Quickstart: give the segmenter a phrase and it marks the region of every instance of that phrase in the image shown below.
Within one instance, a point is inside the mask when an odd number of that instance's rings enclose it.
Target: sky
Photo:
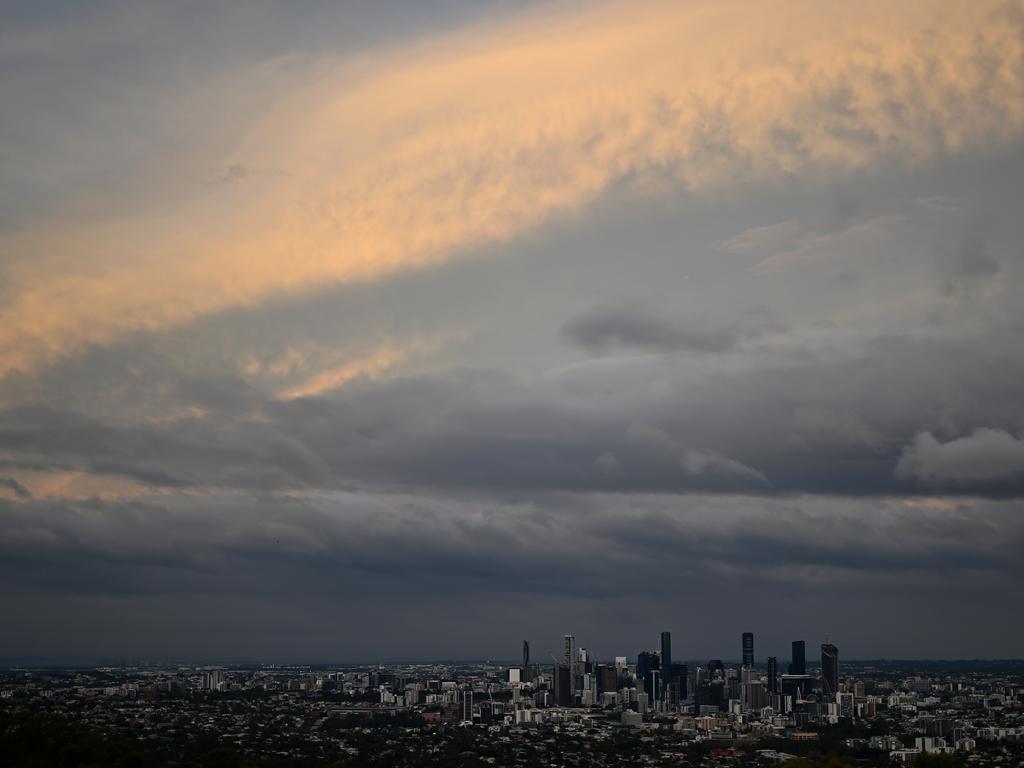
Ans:
[[[754,631],[756,656],[788,659],[790,640],[834,641],[844,658],[1021,658],[1024,627],[1024,19],[1022,0],[859,2],[724,0],[499,3],[483,1],[76,3],[48,0],[0,7],[0,616],[0,658],[327,660],[515,658],[524,638],[543,659],[571,632],[601,659],[654,647],[667,629],[680,659],[739,658],[741,632]]]

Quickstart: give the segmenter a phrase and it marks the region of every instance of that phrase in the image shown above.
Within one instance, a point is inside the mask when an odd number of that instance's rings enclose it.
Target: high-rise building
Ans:
[[[662,631],[660,638],[660,648],[661,652],[660,663],[660,667],[664,672],[662,679],[662,685],[666,686],[670,683],[669,676],[671,669],[671,633],[668,631]]]
[[[636,667],[637,677],[642,683],[644,690],[648,695],[649,701],[654,701],[656,692],[654,685],[655,677],[652,673],[660,668],[658,653],[645,651],[638,654]]]
[[[559,706],[570,706],[573,704],[570,683],[572,676],[570,669],[566,664],[557,664],[554,669],[554,694],[556,702]]]
[[[522,663],[523,673],[528,679],[528,670],[530,662],[530,644],[528,640],[524,640],[522,648]]]
[[[750,710],[759,710],[767,705],[767,697],[764,685],[760,680],[755,681],[750,681],[742,685],[742,703],[745,709]]]
[[[669,691],[668,701],[674,704],[686,699],[688,695],[688,668],[686,664],[674,662],[670,665],[666,680]]]
[[[576,684],[576,671],[578,662],[577,657],[575,636],[567,633],[564,637],[564,644],[565,662],[569,672],[569,696],[571,700],[575,700]]]
[[[598,693],[615,692],[618,688],[618,675],[615,667],[605,664],[596,664],[595,673]]]
[[[206,690],[218,690],[220,686],[224,681],[224,672],[221,670],[212,670],[203,673],[202,687]]]
[[[777,660],[775,656],[769,656],[767,659],[767,689],[770,694],[775,694],[779,693],[778,686],[778,679]]]
[[[826,700],[834,700],[835,695],[838,691],[838,648],[829,641],[821,645],[821,685],[823,696]]]
[[[742,636],[742,663],[744,667],[752,667],[754,663],[754,637],[752,632],[744,632]]]
[[[789,668],[789,674],[794,675],[806,675],[806,669],[805,641],[801,640],[792,641],[792,647],[791,662]]]

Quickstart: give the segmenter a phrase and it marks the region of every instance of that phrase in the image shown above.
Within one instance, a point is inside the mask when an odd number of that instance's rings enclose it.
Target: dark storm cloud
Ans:
[[[563,621],[579,621],[579,605],[645,607],[645,594],[681,594],[712,623],[731,626],[734,601],[721,599],[753,584],[804,600],[824,588],[832,594],[878,594],[876,616],[903,611],[908,594],[927,603],[939,592],[982,596],[993,590],[1019,590],[1020,566],[1016,553],[1024,542],[1019,503],[980,501],[909,503],[879,499],[848,500],[804,498],[770,500],[738,497],[593,494],[541,494],[513,503],[472,495],[341,493],[298,498],[217,497],[147,502],[0,502],[6,524],[0,532],[0,584],[17,583],[25,603],[19,633],[46,620],[31,604],[73,612],[81,605],[95,606],[94,618],[118,639],[161,629],[176,639],[175,655],[208,653],[228,624],[234,624],[236,656],[262,652],[342,655],[330,645],[339,641],[358,657],[401,653],[409,645],[388,634],[370,637],[360,628],[389,625],[398,611],[406,622],[422,616],[417,647],[428,653],[455,653],[481,613],[490,617],[488,642],[498,643],[559,615]],[[632,627],[625,651],[634,652],[635,632],[649,631],[650,616]],[[10,607],[15,597],[0,587],[0,606]],[[277,635],[282,620],[293,628],[285,640]],[[866,636],[859,640],[865,653],[876,648]],[[622,641],[614,632],[590,639]],[[124,641],[107,639],[107,654]],[[700,642],[720,639],[712,630]],[[360,621],[344,621],[355,610]],[[836,627],[836,616],[821,617]]]
[[[181,400],[163,403],[168,412],[186,415],[143,423],[104,422],[67,411],[41,407],[11,409],[0,414],[0,468],[79,470],[120,475],[152,485],[238,489],[337,489],[352,485],[517,490],[589,490],[745,493],[910,494],[935,488],[929,457],[918,459],[920,435],[963,436],[985,424],[1014,436],[1024,431],[1024,395],[1016,384],[1024,377],[1024,365],[1008,352],[1013,339],[992,337],[987,351],[971,344],[882,337],[842,354],[822,354],[799,348],[775,348],[716,364],[690,366],[670,356],[602,358],[529,381],[495,371],[456,370],[449,373],[351,385],[329,396],[281,402],[259,397],[239,381],[234,384],[250,403],[242,412],[230,397],[231,379],[169,390]],[[950,493],[1013,496],[1024,493],[1024,479],[1009,471],[994,479],[966,469],[946,488]],[[235,405],[219,409],[218,397]]]
[[[568,321],[563,328],[564,335],[571,341],[593,352],[605,352],[617,346],[632,347],[667,352],[687,350],[701,352],[722,352],[734,349],[740,344],[768,333],[781,330],[779,323],[766,310],[752,310],[740,315],[742,323],[730,325],[710,323],[701,317],[674,321],[648,308],[636,306],[597,307]]]
[[[927,572],[943,567],[945,579],[975,578],[967,573],[1000,575],[1013,572],[1023,529],[1015,502],[943,502],[934,507],[891,500],[825,501],[811,498],[765,499],[731,497],[639,495],[627,502],[613,494],[537,494],[518,503],[494,501],[473,494],[449,496],[345,492],[301,498],[199,497],[186,506],[178,501],[0,502],[7,523],[0,538],[6,568],[16,572],[38,557],[49,587],[74,590],[120,591],[104,577],[105,570],[164,569],[167,582],[126,580],[121,590],[181,591],[180,575],[198,589],[201,581],[228,582],[227,571],[264,562],[404,582],[407,591],[430,591],[429,578],[474,578],[464,588],[470,591],[548,592],[571,595],[599,588],[602,594],[628,594],[663,568],[667,558],[677,557],[681,567],[705,570],[720,567],[784,581],[803,568],[820,568],[820,579],[886,579],[893,573]],[[82,577],[89,562],[97,582]],[[24,546],[33,542],[31,557]]]
[[[268,488],[314,485],[328,480],[330,474],[319,459],[297,441],[261,423],[235,418],[231,410],[214,418],[182,417],[169,424],[122,424],[103,422],[77,413],[45,407],[11,408],[0,415],[0,465],[28,470],[71,470],[122,476],[151,485],[177,487],[194,486]]]
[[[613,359],[586,364],[530,386],[501,376],[459,372],[446,377],[409,379],[343,392],[314,410],[298,402],[276,408],[273,420],[340,472],[372,482],[430,486],[684,491],[711,490],[722,492],[915,493],[925,486],[895,472],[903,450],[921,430],[971,430],[979,424],[997,424],[1017,434],[1022,425],[1021,363],[965,345],[881,338],[846,356],[823,356],[800,350],[769,352],[760,361],[736,367],[692,368],[658,358]],[[1001,487],[998,495],[1013,495],[1022,491],[1020,484]],[[963,493],[983,486],[968,481],[955,490]]]

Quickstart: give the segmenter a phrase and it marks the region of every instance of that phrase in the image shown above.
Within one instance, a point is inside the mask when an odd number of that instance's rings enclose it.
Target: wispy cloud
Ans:
[[[400,344],[386,344],[377,348],[367,355],[351,358],[340,364],[332,366],[280,391],[278,397],[285,400],[318,395],[339,388],[359,378],[375,379],[392,372],[403,363],[411,359],[429,354],[437,350],[444,341],[440,339],[425,339]]]
[[[846,227],[837,232],[825,232],[809,231],[799,235],[791,247],[778,249],[779,242],[769,243],[766,238],[762,238],[769,253],[752,268],[759,273],[771,273],[795,267],[829,260],[844,252],[848,252],[879,243],[891,234],[900,222],[897,216],[878,216]],[[751,253],[756,249],[750,248]]]
[[[4,303],[0,308],[0,375],[28,370],[133,332],[166,329],[223,310],[336,284],[370,280],[447,261],[481,244],[507,240],[556,216],[581,210],[618,179],[668,175],[679,186],[700,190],[742,179],[822,169],[844,171],[884,161],[919,162],[941,152],[989,146],[1018,137],[1024,124],[1024,72],[1020,26],[995,13],[998,2],[949,2],[939,14],[930,2],[831,4],[794,0],[788,3],[613,3],[587,9],[531,11],[519,18],[450,34],[401,50],[384,51],[357,60],[313,62],[300,83],[276,76],[270,114],[250,127],[225,168],[250,162],[289,171],[256,184],[205,185],[191,200],[169,200],[148,214],[58,218],[0,241]]]

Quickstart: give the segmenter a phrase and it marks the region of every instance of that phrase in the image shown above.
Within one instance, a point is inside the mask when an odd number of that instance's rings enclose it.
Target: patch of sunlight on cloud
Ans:
[[[703,2],[616,2],[587,7],[533,9],[516,18],[446,34],[410,46],[343,60],[327,57],[313,63],[304,79],[238,74],[236,88],[266,87],[270,108],[265,118],[244,128],[236,152],[223,163],[287,169],[264,180],[203,187],[192,199],[169,201],[150,214],[109,212],[84,221],[68,215],[1,239],[0,376],[38,368],[129,334],[181,326],[212,313],[347,283],[375,280],[465,256],[475,247],[514,238],[554,217],[577,214],[617,181],[669,177],[677,186],[699,192],[764,177],[845,172],[883,163],[917,164],[943,153],[1003,146],[1018,139],[1024,127],[1024,38],[1020,23],[996,0],[936,3],[920,1],[833,4],[807,0],[765,3]],[[362,366],[370,374],[391,365],[385,352]],[[337,384],[363,374],[343,365],[335,374]],[[310,392],[335,386],[326,372]],[[195,120],[224,120],[219,114],[201,114]]]

